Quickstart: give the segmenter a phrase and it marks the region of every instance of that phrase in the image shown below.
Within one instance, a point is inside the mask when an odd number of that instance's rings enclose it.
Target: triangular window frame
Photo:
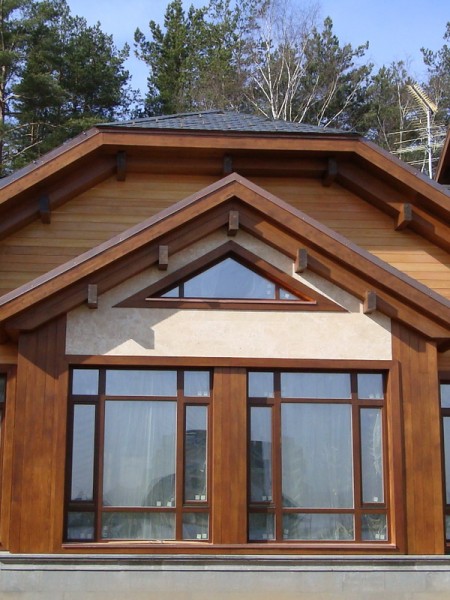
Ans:
[[[207,308],[222,309],[273,310],[318,311],[347,312],[344,308],[333,301],[295,279],[255,254],[231,240],[200,257],[188,265],[177,270],[116,305],[121,308],[180,308],[203,309]],[[282,299],[213,298],[205,297],[194,298],[174,297],[162,297],[163,294],[224,260],[229,256],[245,267],[296,297],[292,300]]]

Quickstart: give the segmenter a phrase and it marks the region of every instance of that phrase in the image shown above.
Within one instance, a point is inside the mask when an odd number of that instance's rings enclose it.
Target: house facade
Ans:
[[[196,585],[216,597],[260,598],[276,587],[278,598],[349,598],[362,591],[399,599],[450,591],[446,553],[450,539],[450,200],[447,191],[355,134],[217,111],[100,125],[0,183],[0,394],[2,415],[0,539],[3,591],[28,592],[16,582],[38,580],[35,597],[69,597],[83,575],[88,598],[112,582],[108,597],[134,591],[132,596],[190,598]]]

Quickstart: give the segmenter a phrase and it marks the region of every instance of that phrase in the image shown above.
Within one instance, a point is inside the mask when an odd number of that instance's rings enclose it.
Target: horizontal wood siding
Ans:
[[[33,333],[21,335],[19,346],[19,357],[17,370],[16,421],[15,427],[12,484],[11,526],[9,550],[13,552],[53,552],[59,547],[62,538],[65,444],[67,381],[67,369],[64,361],[65,331],[65,317],[52,322]]]
[[[407,553],[412,554],[444,554],[444,530],[440,415],[437,369],[437,353],[434,345],[403,326],[393,322],[393,357],[400,362],[400,389],[402,394],[405,448],[406,517]]]

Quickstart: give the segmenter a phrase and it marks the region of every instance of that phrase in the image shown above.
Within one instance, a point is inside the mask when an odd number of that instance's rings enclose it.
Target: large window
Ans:
[[[209,540],[208,420],[211,383],[210,371],[73,369],[71,386],[71,428],[66,537],[67,541],[136,540]]]
[[[249,372],[248,383],[250,433],[249,456],[249,541],[383,541],[387,540],[387,520],[384,457],[384,385],[381,373],[258,372]]]
[[[440,386],[440,400],[442,419],[442,423],[444,446],[445,490],[445,520],[446,540],[448,545],[450,542],[450,381],[446,382],[443,381]]]

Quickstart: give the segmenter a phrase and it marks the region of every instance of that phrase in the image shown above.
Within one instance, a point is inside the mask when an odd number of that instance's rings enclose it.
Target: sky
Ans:
[[[333,22],[333,29],[342,44],[351,43],[354,47],[369,41],[369,48],[365,56],[378,67],[399,60],[408,61],[410,73],[419,81],[425,72],[419,48],[424,47],[435,51],[442,47],[446,24],[450,19],[450,0],[378,0],[318,0],[322,19],[329,15]],[[162,25],[165,9],[170,0],[128,0],[124,2],[117,0],[68,0],[72,13],[86,18],[89,25],[100,21],[103,32],[113,35],[116,46],[122,47],[127,41],[132,48],[134,31],[138,26],[148,38],[148,21],[154,20]],[[145,92],[146,86],[147,69],[141,61],[131,58],[126,65],[132,76],[132,86]],[[192,3],[197,6],[205,6],[208,0],[185,0],[185,9]]]

